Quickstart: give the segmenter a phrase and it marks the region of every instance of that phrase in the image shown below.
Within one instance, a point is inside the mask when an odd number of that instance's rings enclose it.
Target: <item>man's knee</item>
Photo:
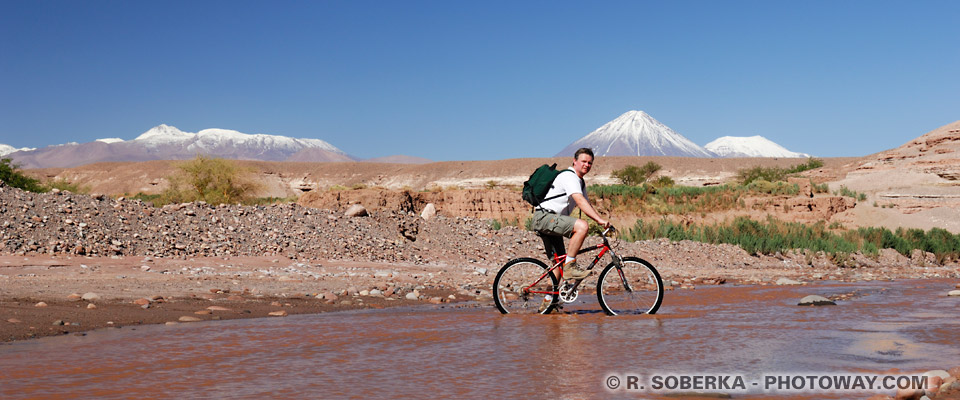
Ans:
[[[574,227],[573,229],[574,233],[585,233],[589,230],[589,225],[585,220],[579,219],[574,223]]]

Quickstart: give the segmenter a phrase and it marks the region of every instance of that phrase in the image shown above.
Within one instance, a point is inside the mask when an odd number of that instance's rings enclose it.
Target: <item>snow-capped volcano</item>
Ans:
[[[25,168],[72,167],[96,162],[119,161],[174,160],[192,158],[198,155],[235,159],[274,161],[284,161],[293,158],[299,161],[317,162],[330,161],[351,161],[355,159],[327,142],[317,139],[301,139],[275,135],[259,134],[246,134],[238,131],[222,129],[206,129],[196,133],[184,132],[172,126],[159,125],[143,133],[133,140],[125,141],[118,138],[102,139],[93,142],[80,144],[74,143],[52,146],[37,150],[16,153],[11,156]]]
[[[806,158],[811,157],[809,154],[793,152],[761,136],[737,137],[727,136],[721,137],[707,144],[705,148],[721,157],[731,158],[740,157],[765,157],[788,158]]]
[[[572,156],[577,149],[584,147],[592,148],[596,156],[666,156],[701,157],[715,157],[710,152],[692,142],[643,111],[628,111],[617,118],[605,124],[596,130],[569,145],[555,156]]]

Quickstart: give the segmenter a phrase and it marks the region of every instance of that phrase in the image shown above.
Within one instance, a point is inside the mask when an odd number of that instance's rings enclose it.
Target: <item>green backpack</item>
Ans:
[[[562,173],[567,171],[574,172],[570,169],[556,170],[557,163],[550,165],[544,164],[537,168],[527,181],[523,183],[522,197],[525,201],[534,206],[539,206],[542,202],[563,196],[565,193],[545,198],[552,185],[555,178]]]

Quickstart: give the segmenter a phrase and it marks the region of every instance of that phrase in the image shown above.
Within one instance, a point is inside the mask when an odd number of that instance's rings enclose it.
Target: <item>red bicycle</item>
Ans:
[[[583,279],[562,283],[562,266],[566,257],[561,237],[542,236],[549,259],[552,255],[553,266],[549,267],[539,259],[526,257],[510,260],[499,270],[493,285],[495,304],[501,313],[539,313],[546,314],[576,300],[578,296],[578,290]],[[599,274],[596,287],[597,299],[603,311],[609,315],[630,314],[654,314],[660,307],[663,297],[664,287],[658,271],[648,262],[637,257],[622,257],[616,254],[608,239],[608,234],[616,231],[611,227],[601,232],[602,243],[581,250],[580,254],[600,250],[586,270],[590,271],[598,264],[602,257],[609,253],[612,259]],[[544,302],[549,302],[549,307],[541,308]]]

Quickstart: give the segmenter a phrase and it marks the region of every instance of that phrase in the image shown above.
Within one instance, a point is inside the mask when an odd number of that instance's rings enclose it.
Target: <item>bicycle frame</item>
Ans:
[[[523,288],[523,292],[529,294],[543,294],[558,295],[559,291],[530,290],[538,284],[555,270],[559,269],[558,278],[562,283],[563,279],[563,269],[561,268],[566,258],[566,254],[560,255],[555,254],[553,258],[554,265],[546,270],[540,277],[528,286]],[[590,271],[595,267],[603,256],[610,252],[615,263],[617,263],[619,271],[619,258],[610,245],[606,235],[609,230],[609,228],[601,234],[603,242],[580,250],[579,254],[583,254],[599,250],[600,251],[585,270]],[[576,290],[583,279],[575,281],[571,290]],[[620,274],[622,279],[622,270]]]

